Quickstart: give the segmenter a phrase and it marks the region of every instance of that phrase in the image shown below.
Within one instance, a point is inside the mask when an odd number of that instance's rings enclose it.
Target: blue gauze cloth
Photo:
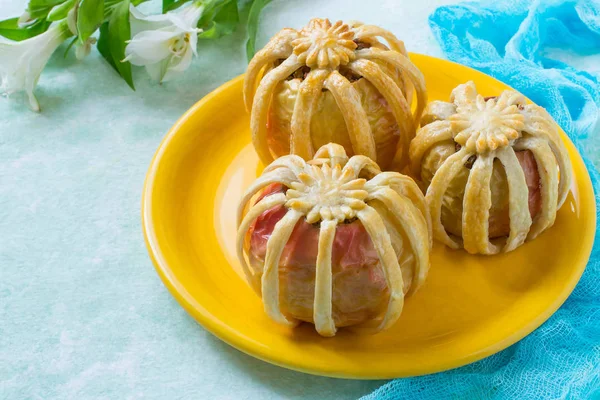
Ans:
[[[598,76],[591,72],[580,71],[562,62],[551,59],[546,55],[551,48],[562,48],[580,56],[600,55],[600,4],[589,2],[511,1],[468,3],[438,8],[430,17],[429,23],[444,52],[450,60],[475,68],[508,84],[548,110],[570,137],[584,157],[595,189],[598,209],[599,175],[590,158],[599,162],[600,138],[596,128],[600,103]],[[546,323],[520,342],[493,356],[462,368],[427,376],[394,380],[364,398],[381,400],[394,399],[600,399],[600,245],[597,232],[591,258],[581,280],[568,300]]]

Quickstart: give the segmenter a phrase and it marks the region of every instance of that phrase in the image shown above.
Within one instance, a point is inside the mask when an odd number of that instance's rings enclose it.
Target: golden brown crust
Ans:
[[[411,115],[410,106],[406,100],[401,90],[390,77],[384,74],[376,63],[368,60],[360,59],[349,64],[349,68],[365,78],[373,84],[386,101],[390,107],[400,128],[400,139],[403,143],[398,147],[401,149],[407,149],[411,138],[415,130],[415,125]],[[401,154],[399,161],[404,161]]]
[[[516,155],[513,149],[508,146],[497,152],[497,157],[503,165],[506,172],[509,194],[509,208],[510,234],[503,249],[504,253],[512,250],[524,243],[531,226],[532,221],[528,207],[528,190],[524,173],[519,163]],[[542,189],[547,191],[547,188]]]
[[[349,26],[341,21],[337,21],[333,25],[327,20],[315,18],[309,21],[308,25],[299,32],[299,37],[292,42],[293,49],[293,53],[297,56],[299,61],[312,69],[316,68],[333,70],[354,60],[355,56],[354,50],[358,47],[354,40],[354,34]]]
[[[490,183],[493,169],[493,159],[486,157],[479,157],[475,162],[472,168],[466,185],[463,210],[462,231],[464,246],[467,251],[472,253],[491,254],[498,250],[489,240],[489,211],[492,204]]]
[[[379,213],[368,205],[357,213],[357,217],[361,222],[370,236],[379,257],[390,294],[389,297],[388,307],[383,319],[375,331],[385,330],[394,323],[399,317],[403,308],[404,296],[403,290],[404,284],[397,256],[392,246],[390,236]],[[428,254],[429,249],[425,250]]]
[[[422,74],[409,60],[403,43],[388,31],[375,26],[355,24],[351,25],[339,21],[334,24],[325,19],[314,19],[302,30],[285,29],[278,33],[250,62],[244,83],[244,97],[247,108],[251,108],[251,128],[254,146],[263,164],[268,165],[275,155],[286,149],[307,159],[312,157],[313,140],[306,140],[307,135],[311,137],[311,122],[323,86],[331,91],[343,116],[350,139],[352,153],[366,155],[376,161],[379,154],[364,106],[346,74],[354,73],[357,78],[363,78],[374,85],[388,103],[399,130],[400,140],[396,140],[398,131],[391,135],[396,150],[390,155],[389,161],[397,151],[393,164],[395,170],[402,168],[408,160],[408,145],[415,132],[421,114],[426,102],[426,90]],[[294,104],[290,127],[290,145],[278,145],[271,149],[267,140],[267,121],[273,95],[278,85],[301,67],[310,71],[301,84]],[[417,105],[414,114],[410,112],[413,90],[417,95]],[[389,46],[379,42],[378,38],[385,40]],[[380,160],[388,166],[391,162]],[[260,77],[262,71],[266,71],[264,77]],[[340,68],[344,69],[344,74],[340,74]],[[385,129],[396,129],[394,125]],[[381,152],[390,152],[388,148]]]
[[[452,248],[464,247],[469,253],[486,254],[511,251],[553,225],[557,210],[563,203],[570,186],[572,172],[566,149],[558,133],[558,128],[547,112],[540,107],[525,103],[525,98],[517,92],[505,91],[499,97],[485,98],[478,94],[472,81],[453,89],[450,103],[436,101],[429,104],[425,110],[421,121],[422,125],[410,147],[411,166],[414,173],[423,178],[425,156],[433,152],[445,151],[450,143],[459,150],[446,158],[433,157],[441,160],[435,171],[426,170],[428,176],[434,174],[427,189],[426,198],[432,220],[434,237]],[[504,244],[496,240],[490,242],[490,211],[494,198],[492,187],[495,163],[503,169],[508,192],[509,233]],[[541,201],[540,212],[532,219],[528,202],[529,191],[525,175],[515,151],[529,151],[533,155],[539,176]],[[454,206],[462,208],[462,238],[450,234],[442,222],[442,208]],[[448,188],[459,174],[467,177],[462,204],[444,200]],[[454,214],[461,209],[448,210]]]
[[[238,209],[237,254],[249,282],[262,296],[267,314],[277,322],[291,326],[295,325],[297,321],[284,315],[280,309],[279,300],[280,294],[278,272],[281,254],[297,222],[304,217],[308,223],[320,223],[316,269],[313,318],[317,331],[324,336],[335,335],[336,328],[332,314],[332,286],[331,265],[332,247],[337,225],[357,217],[369,235],[377,253],[389,293],[389,302],[384,317],[373,327],[364,327],[376,331],[387,328],[396,321],[402,311],[405,289],[410,295],[424,282],[429,266],[429,254],[431,247],[429,214],[425,206],[425,199],[414,182],[406,176],[392,172],[382,173],[376,163],[364,156],[355,156],[348,158],[342,146],[335,144],[329,144],[318,149],[313,160],[306,162],[296,155],[283,156],[271,164],[244,195]],[[244,244],[244,239],[253,221],[267,210],[278,205],[284,205],[288,212],[276,225],[267,243],[267,249],[261,280],[248,269]],[[247,213],[243,216],[250,200],[263,188],[274,183],[280,183],[288,189],[284,192],[268,196],[248,208]],[[413,269],[411,281],[405,283],[399,261],[401,253],[409,253],[412,257]],[[392,238],[407,237],[407,247],[393,248],[403,241]],[[382,204],[390,211],[384,216],[377,204]]]
[[[428,205],[432,223],[432,227],[433,237],[453,249],[457,249],[463,247],[462,238],[453,237],[449,236],[441,221],[442,204],[446,190],[452,181],[461,170],[464,164],[470,157],[469,153],[464,149],[448,157],[435,174],[427,190],[425,198]]]
[[[413,115],[415,124],[417,124],[427,103],[427,93],[424,78],[421,72],[415,65],[411,63],[406,54],[387,50],[382,50],[375,48],[371,48],[357,51],[357,57],[369,60],[379,60],[388,63],[406,74],[409,82],[414,86],[417,96],[417,106]],[[407,99],[410,103],[410,98],[408,95]]]
[[[257,218],[264,212],[276,206],[284,204],[286,201],[285,195],[281,194],[278,194],[266,197],[252,207],[242,220],[238,217],[238,228],[236,242],[236,246],[237,256],[242,266],[242,269],[251,287],[260,295],[261,289],[260,280],[258,280],[256,276],[251,273],[244,255],[244,238],[253,221]],[[246,202],[240,202],[241,208],[245,207]],[[251,191],[250,193],[256,193]]]
[[[252,108],[253,100],[256,89],[256,85],[259,74],[264,68],[272,64],[278,59],[286,58],[292,51],[291,43],[298,35],[297,31],[287,28],[282,30],[274,36],[264,48],[257,52],[250,62],[247,69],[243,89],[245,105],[249,112]]]
[[[411,169],[418,177],[420,174],[422,158],[429,149],[439,143],[449,141],[453,138],[451,123],[450,121],[438,120],[421,128],[420,132],[412,141],[410,145],[410,151]]]
[[[376,158],[374,139],[370,128],[365,110],[361,106],[358,94],[351,84],[337,71],[333,71],[325,83],[325,87],[329,90],[334,97],[338,106],[341,111],[346,123],[351,143],[353,148],[357,154],[361,154],[374,159]]]
[[[549,145],[545,141],[535,138],[525,138],[515,144],[515,150],[528,150],[532,152],[536,160],[540,177],[540,186],[547,188],[547,190],[542,191],[541,204],[541,211],[534,221],[529,232],[528,239],[531,240],[538,236],[543,231],[554,224],[558,205],[558,170],[556,167],[556,160]]]
[[[292,56],[280,65],[269,72],[262,80],[256,92],[256,96],[253,97],[253,102],[251,114],[251,122],[252,142],[262,162],[267,166],[273,159],[267,143],[267,124],[268,108],[276,86],[278,82],[286,77],[298,68],[301,64],[297,61],[295,56]]]
[[[289,239],[296,224],[302,216],[301,212],[292,209],[276,224],[270,238],[267,243],[267,247],[262,278],[262,294],[265,311],[272,319],[279,323],[290,326],[298,325],[299,321],[284,316],[279,307],[279,263],[285,244]]]
[[[333,318],[332,305],[332,251],[337,224],[338,222],[331,220],[321,222],[318,246],[318,253],[316,265],[315,282],[315,294],[313,310],[313,317],[316,330],[323,336],[334,336],[336,332],[335,322]]]
[[[307,76],[305,80],[301,83],[295,105],[291,125],[291,153],[296,154],[305,159],[311,159],[314,153],[310,133],[310,121],[318,99],[324,84],[330,72],[325,70],[313,70]]]
[[[369,198],[379,200],[384,204],[394,217],[395,223],[400,225],[408,238],[411,249],[416,258],[415,262],[414,281],[408,293],[412,293],[420,287],[424,282],[427,275],[429,264],[429,253],[428,249],[431,244],[429,238],[428,230],[422,229],[423,226],[428,226],[427,220],[427,213],[423,214],[415,205],[411,203],[410,199],[401,195],[393,189],[384,187],[375,191]]]
[[[557,126],[545,109],[534,105],[526,105],[523,110],[528,134],[546,141],[554,154],[556,161],[558,165],[561,177],[559,181],[558,194],[558,209],[563,205],[570,189],[572,178],[572,168],[566,148],[562,142],[559,135]]]

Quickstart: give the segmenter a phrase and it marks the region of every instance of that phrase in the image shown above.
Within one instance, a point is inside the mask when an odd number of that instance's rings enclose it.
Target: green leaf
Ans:
[[[63,3],[53,7],[48,14],[47,19],[49,21],[58,21],[67,17],[68,12],[74,7],[75,0],[68,0]]]
[[[109,41],[109,29],[108,27],[109,23],[105,22],[100,26],[99,31],[99,38],[97,44],[97,48],[99,52],[112,67],[118,72],[119,72],[113,60],[112,56],[110,52]]]
[[[125,55],[126,41],[131,40],[130,19],[130,0],[124,0],[114,11],[110,18],[109,23],[110,50],[118,71],[132,89],[135,89],[132,76],[131,63],[129,62],[123,62]]]
[[[205,0],[201,2],[202,8],[202,13],[200,18],[198,22],[198,27],[207,26],[212,22],[216,15],[222,8],[226,6],[230,3],[236,0]]]
[[[131,64],[128,62],[124,62],[126,42],[131,38],[129,15],[130,0],[124,0],[115,7],[110,17],[109,21],[101,25],[100,30],[100,34],[97,47],[100,53],[128,84],[131,88],[135,90],[132,74]]]
[[[13,18],[1,21],[0,22],[0,35],[11,40],[18,41],[25,40],[38,35],[46,31],[51,24],[44,19],[41,19],[29,26],[24,28],[19,28],[18,23],[18,18]]]
[[[256,36],[258,29],[258,25],[260,14],[262,10],[271,0],[255,0],[252,5],[249,12],[247,24],[248,40],[246,46],[247,57],[249,62],[252,58],[256,52],[255,48]]]
[[[237,27],[240,20],[237,1],[233,0],[231,1],[224,2],[214,15],[208,27],[201,25],[203,17],[199,22],[199,26],[204,30],[199,35],[200,38],[210,39],[217,38],[233,33]]]
[[[30,0],[28,4],[27,10],[29,13],[32,19],[41,18],[45,18],[48,14],[52,8],[66,1],[67,0]]]
[[[165,13],[168,11],[175,9],[184,4],[186,0],[162,0],[162,12]]]
[[[66,58],[68,54],[68,53],[75,43],[77,42],[78,38],[79,37],[74,37],[70,42],[67,47],[64,53],[64,58]]]
[[[115,8],[121,4],[124,0],[104,0],[104,20],[105,22],[109,20],[112,13]],[[130,0],[130,4],[137,6],[142,3],[147,1],[149,0]]]
[[[83,43],[97,30],[104,20],[104,0],[83,0],[80,5],[77,11],[77,26],[80,42]]]
[[[180,7],[189,2],[189,0],[163,0],[163,13],[174,10]]]

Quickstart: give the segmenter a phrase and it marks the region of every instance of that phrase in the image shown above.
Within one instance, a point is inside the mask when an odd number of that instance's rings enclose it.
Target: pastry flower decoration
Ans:
[[[513,91],[504,91],[500,96],[485,98],[477,92],[473,81],[459,86],[453,90],[450,103],[435,101],[429,104],[422,117],[422,126],[410,147],[412,169],[423,181],[427,188],[426,198],[432,220],[434,238],[453,248],[464,247],[469,253],[492,254],[513,250],[528,240],[533,239],[554,224],[557,210],[564,203],[570,187],[572,171],[566,149],[560,137],[557,125],[543,108],[526,102],[522,95]]]
[[[357,213],[366,206],[364,201],[369,193],[365,188],[366,180],[354,177],[352,168],[346,168],[343,172],[339,163],[332,168],[329,163],[325,163],[321,166],[313,165],[306,171],[298,174],[299,181],[291,183],[290,187],[286,192],[286,206],[306,216],[306,221],[311,224],[321,221],[335,221],[339,223],[356,217]]]
[[[504,96],[500,102],[490,98],[487,102],[480,94],[476,100],[475,104],[469,104],[457,109],[457,113],[449,117],[453,132],[455,132],[454,141],[471,153],[484,154],[497,149],[502,149],[521,136],[520,132],[524,126],[524,116],[520,114],[517,105],[509,104],[509,96]]]
[[[340,65],[345,65],[356,58],[354,52],[358,45],[353,41],[354,34],[349,26],[341,21],[337,21],[333,26],[328,20],[314,19],[309,22],[308,26],[301,31],[302,35],[291,42],[293,48],[293,52],[297,57],[298,61],[305,64],[310,68],[328,68],[337,69]]]
[[[330,142],[340,143],[351,154],[365,155],[385,168],[393,165],[398,169],[408,162],[408,148],[427,100],[423,75],[410,61],[403,43],[388,31],[375,26],[337,22],[333,24],[328,19],[313,19],[302,30],[284,29],[274,36],[263,49],[256,54],[249,64],[244,83],[244,97],[246,106],[251,112],[251,128],[254,147],[264,165],[283,155],[296,154],[305,159],[313,158],[316,149]],[[411,113],[413,91],[417,99],[415,110]],[[388,44],[381,42],[378,38],[383,38]]]
[[[319,149],[312,160],[307,162],[295,155],[284,156],[271,163],[245,193],[238,210],[237,254],[249,283],[262,297],[266,313],[275,321],[292,327],[302,320],[314,323],[317,331],[324,336],[334,336],[337,327],[372,322],[367,328],[376,331],[387,328],[397,320],[402,310],[405,293],[413,293],[423,282],[428,272],[430,247],[429,220],[424,197],[413,179],[399,173],[381,172],[376,163],[364,156],[348,157],[343,147],[336,144],[328,144]]]

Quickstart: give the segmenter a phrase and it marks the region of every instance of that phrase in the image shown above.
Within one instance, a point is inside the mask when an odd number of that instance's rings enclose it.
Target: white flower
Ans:
[[[31,25],[36,22],[36,19],[32,18],[31,17],[30,13],[26,10],[19,18],[17,22],[18,27],[21,28],[25,28]]]
[[[32,38],[18,42],[10,40],[0,36],[0,92],[6,95],[23,90],[27,93],[31,108],[35,111],[40,111],[39,104],[33,93],[41,73],[53,52],[67,38],[73,35],[68,26],[67,22],[63,21],[50,27],[47,31]]]
[[[192,62],[192,55],[196,54],[197,34],[202,31],[196,27],[204,7],[192,4],[162,15],[145,16],[131,5],[130,12],[130,20],[133,37],[128,43],[125,50],[126,57],[124,61],[128,61],[135,65],[144,66],[152,78],[161,82],[169,80],[177,74],[186,70]]]
[[[96,44],[97,41],[96,38],[90,37],[83,44],[78,40],[76,44],[75,45],[75,54],[77,59],[81,61],[82,60],[90,54],[92,45]]]

